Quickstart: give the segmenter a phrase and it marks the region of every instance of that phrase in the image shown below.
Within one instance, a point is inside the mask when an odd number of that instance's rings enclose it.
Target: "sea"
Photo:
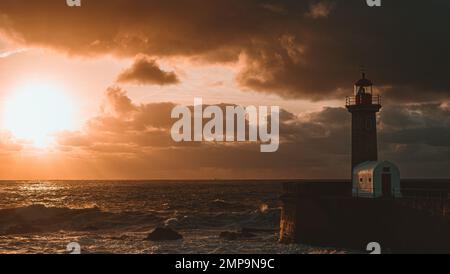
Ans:
[[[279,244],[280,200],[282,186],[281,182],[253,181],[0,181],[0,253],[19,254],[58,254],[74,252],[73,245],[77,246],[79,252],[90,254],[263,254],[346,253],[346,251],[330,247],[316,247],[298,244]],[[156,242],[146,240],[149,233],[157,227],[168,227],[183,235],[183,240]],[[219,237],[220,233],[226,231],[238,231],[242,229],[257,229],[252,238],[229,240]]]

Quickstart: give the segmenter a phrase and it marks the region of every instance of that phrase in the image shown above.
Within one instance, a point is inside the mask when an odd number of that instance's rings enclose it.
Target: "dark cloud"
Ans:
[[[213,63],[235,63],[240,60],[243,65],[237,76],[240,85],[262,92],[279,94],[284,97],[323,100],[341,98],[351,93],[351,86],[358,76],[361,64],[365,66],[369,76],[383,95],[384,104],[379,125],[380,158],[396,161],[406,176],[450,176],[450,117],[448,102],[450,95],[450,35],[450,2],[439,0],[409,0],[383,1],[382,8],[368,8],[363,0],[322,1],[316,0],[266,0],[198,0],[188,1],[114,0],[104,1],[84,0],[81,8],[69,8],[61,0],[1,0],[0,5],[0,34],[26,47],[46,47],[71,55],[92,57],[109,54],[130,59],[139,56],[135,63],[120,76],[119,80],[143,84],[158,84],[175,83],[178,79],[175,74],[161,70],[154,60],[161,58],[191,58]],[[148,175],[185,170],[185,174],[198,175],[200,170],[215,174],[233,174],[237,177],[254,177],[268,175],[275,177],[347,177],[350,163],[350,114],[343,108],[327,108],[300,118],[286,111],[281,112],[281,146],[277,153],[260,154],[258,144],[177,144],[171,141],[169,130],[173,122],[169,117],[174,103],[134,104],[122,89],[115,87],[106,92],[107,103],[101,113],[88,121],[82,132],[62,132],[57,139],[63,151],[79,150],[92,152],[93,157],[103,157],[129,173],[146,171]],[[1,137],[0,148],[21,149],[5,137]]]
[[[91,157],[122,162],[126,159],[134,164],[131,168],[139,170],[140,162],[151,163],[138,173],[160,174],[166,169],[166,176],[181,174],[188,174],[190,169],[199,171],[188,176],[197,176],[215,177],[226,174],[238,177],[253,178],[265,175],[269,177],[294,178],[323,178],[324,174],[330,178],[347,178],[350,168],[350,132],[351,116],[345,108],[328,108],[299,117],[285,110],[280,112],[280,147],[276,153],[261,153],[259,143],[222,143],[206,142],[200,143],[188,142],[176,143],[171,140],[170,129],[175,121],[170,118],[170,113],[175,104],[169,102],[161,103],[135,104],[127,97],[126,92],[118,88],[110,88],[106,93],[108,104],[100,114],[88,121],[83,132],[63,132],[57,138],[62,151],[87,151]],[[449,176],[450,156],[450,118],[448,105],[443,104],[416,104],[412,105],[388,105],[382,110],[379,125],[379,135],[380,159],[391,160],[399,164],[405,177],[422,176],[442,177]],[[125,177],[135,176],[126,172]],[[226,104],[220,104],[221,108],[225,108]]]
[[[348,127],[335,123],[332,128],[328,127],[326,118],[345,113],[343,109],[328,108],[322,112],[312,114],[304,121],[300,120],[297,116],[282,109],[280,114],[281,126],[281,145],[279,151],[275,153],[260,153],[260,143],[226,143],[204,142],[200,143],[190,142],[177,143],[171,140],[170,129],[175,121],[169,117],[175,103],[160,103],[136,104],[129,99],[124,90],[116,87],[106,90],[106,104],[97,116],[89,120],[83,130],[78,132],[72,132],[68,131],[60,133],[57,138],[61,151],[77,152],[88,152],[89,158],[108,159],[121,163],[127,159],[133,163],[130,169],[140,166],[138,161],[145,161],[152,164],[147,166],[144,170],[136,171],[140,174],[150,169],[154,174],[166,170],[173,170],[167,176],[175,176],[181,172],[189,170],[201,170],[203,175],[207,177],[217,176],[223,172],[232,170],[237,177],[257,177],[265,174],[270,177],[285,177],[306,176],[315,176],[333,159],[339,159],[339,166],[345,166],[347,155],[339,141],[343,139],[340,135],[348,133]],[[124,176],[130,178],[135,176],[128,170]],[[339,176],[341,169],[334,169],[334,175]],[[219,107],[224,110],[228,104],[220,104]],[[200,176],[198,172],[192,176]]]
[[[136,110],[136,106],[134,105],[129,97],[128,98],[125,91],[124,91],[119,87],[109,87],[106,91],[106,96],[108,103],[113,109],[117,114],[125,115],[135,110]]]
[[[334,7],[334,3],[329,1],[320,1],[315,3],[311,3],[310,8],[310,9],[306,14],[306,16],[316,19],[321,18],[325,18],[329,16]]]
[[[401,166],[404,177],[449,177],[450,155],[450,110],[446,104],[425,104],[388,105],[382,110],[380,124],[381,128],[379,138],[380,157],[397,162]]]
[[[450,18],[447,13],[450,7],[450,2],[439,0],[406,0],[386,1],[381,8],[369,8],[363,0],[328,1],[308,0],[301,1],[247,0],[201,0],[187,1],[111,0],[107,2],[85,0],[81,8],[68,8],[64,1],[56,0],[27,1],[23,0],[1,0],[0,5],[0,30],[3,35],[27,46],[49,47],[69,54],[91,56],[106,54],[128,57],[145,54],[152,58],[179,57],[199,58],[209,62],[236,62],[240,56],[246,62],[238,77],[239,84],[261,92],[276,93],[286,97],[316,100],[339,98],[350,92],[351,84],[357,77],[361,65],[365,65],[374,81],[391,100],[402,101],[425,101],[448,100],[450,88],[450,55],[448,51],[450,44]]]
[[[434,147],[440,147],[446,151],[450,146],[450,110],[447,105],[439,104],[414,104],[412,105],[405,105],[400,108],[392,106],[387,107],[382,116],[383,134],[382,139],[385,144],[405,145],[424,145]]]
[[[131,67],[122,72],[118,77],[117,80],[118,83],[129,83],[141,85],[167,85],[176,84],[180,82],[177,76],[174,72],[168,72],[161,70],[156,61],[148,58],[144,56],[138,56]]]

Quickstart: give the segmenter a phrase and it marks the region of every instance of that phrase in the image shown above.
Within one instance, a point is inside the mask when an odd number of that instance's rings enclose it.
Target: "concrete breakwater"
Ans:
[[[282,209],[280,229],[280,241],[284,243],[302,243],[320,246],[349,248],[357,250],[364,250],[369,242],[379,242],[384,251],[399,252],[450,252],[450,212],[449,203],[450,181],[403,180],[402,185],[403,198],[379,198],[375,199],[355,198],[351,196],[351,181],[320,181],[285,183],[283,188],[282,201]]]

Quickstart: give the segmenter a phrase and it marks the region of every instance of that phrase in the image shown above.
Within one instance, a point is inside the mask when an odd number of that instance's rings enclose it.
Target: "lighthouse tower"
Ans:
[[[378,95],[373,95],[373,84],[370,80],[366,78],[365,73],[362,73],[362,78],[355,83],[354,88],[354,95],[346,97],[346,107],[352,115],[352,171],[357,165],[367,161],[378,161],[377,140],[376,113],[380,111],[381,107],[381,97]]]

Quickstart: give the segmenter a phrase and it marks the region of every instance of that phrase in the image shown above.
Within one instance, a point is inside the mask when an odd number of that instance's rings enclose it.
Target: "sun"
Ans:
[[[74,105],[72,101],[64,90],[53,85],[40,83],[32,83],[24,86],[18,89],[7,98],[4,103],[3,124],[4,129],[12,133],[15,138],[28,142],[34,146],[42,148],[50,146],[54,140],[54,134],[60,131],[71,129],[74,124]]]

